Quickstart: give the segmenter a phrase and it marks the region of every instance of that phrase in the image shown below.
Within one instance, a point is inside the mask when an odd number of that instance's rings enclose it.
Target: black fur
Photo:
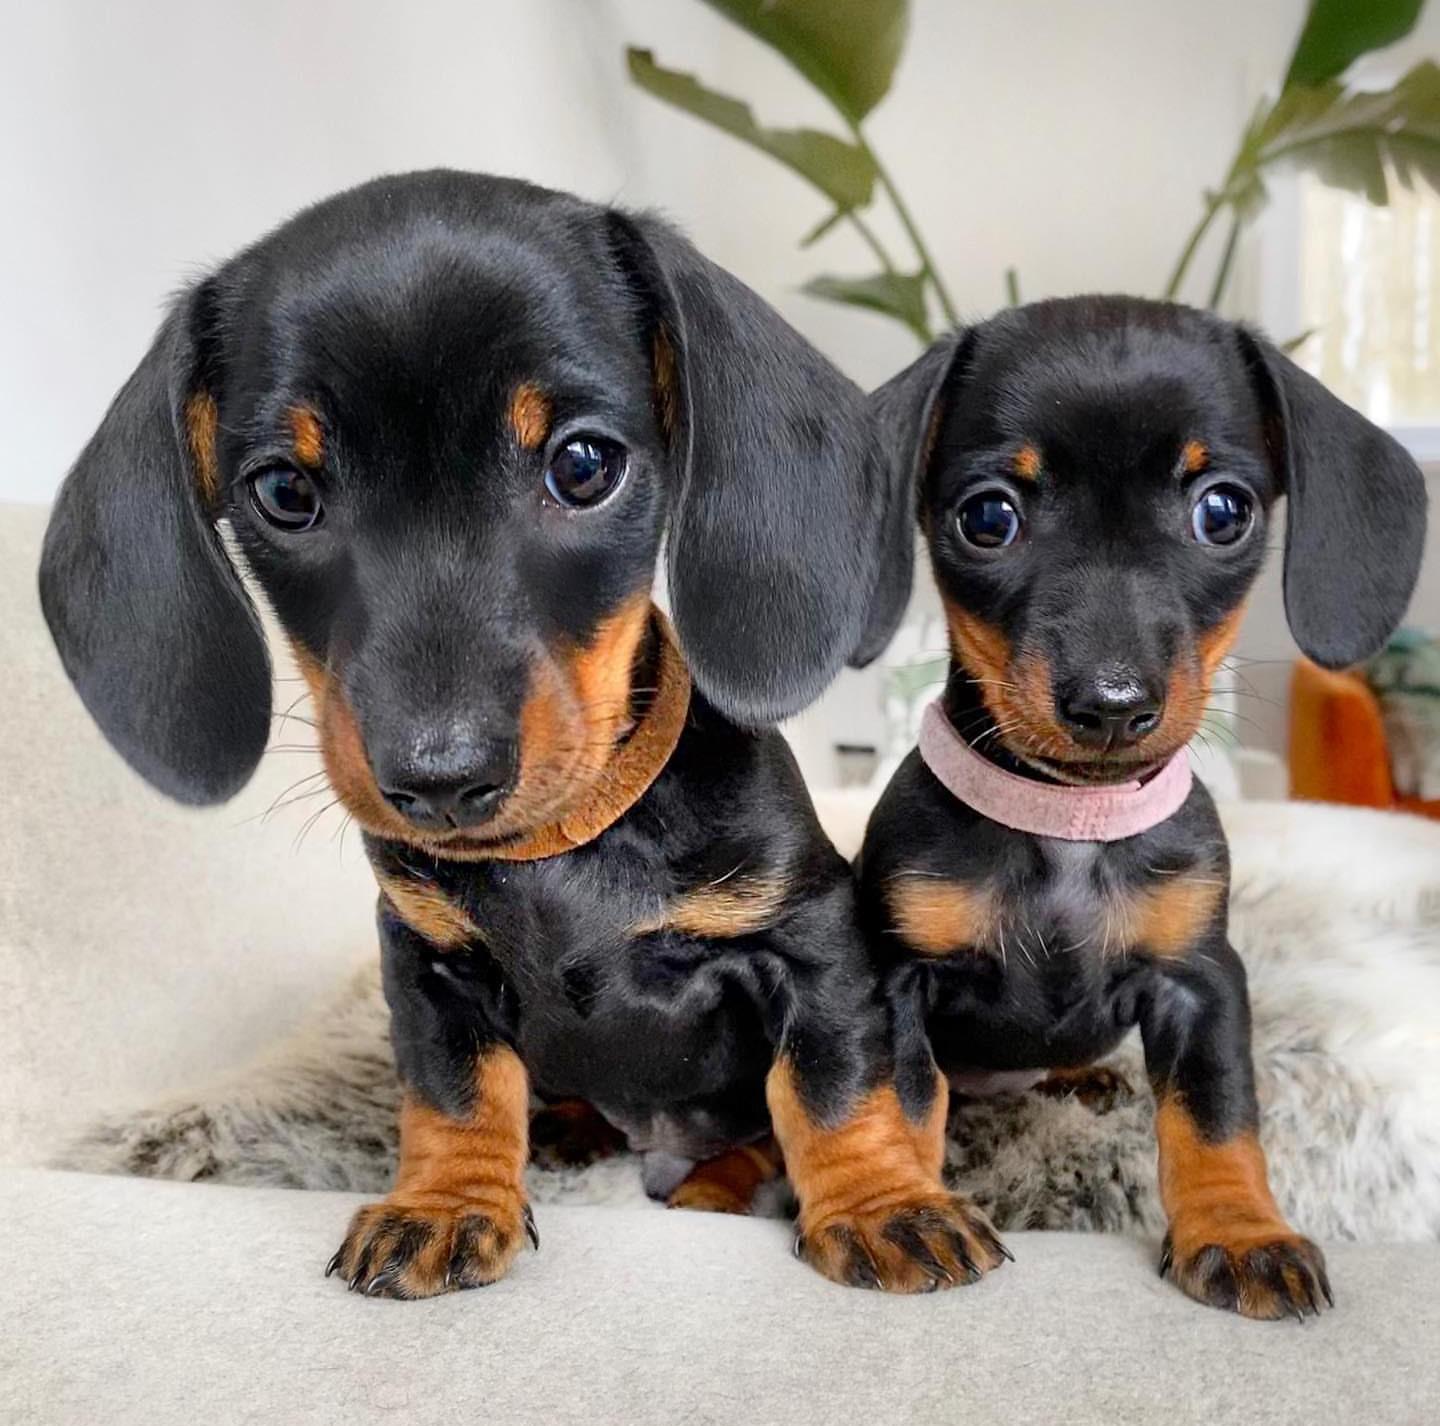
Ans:
[[[1187,741],[1205,698],[1204,655],[1214,659],[1262,563],[1268,514],[1279,495],[1290,499],[1286,610],[1301,647],[1331,666],[1366,657],[1401,618],[1417,573],[1426,515],[1422,477],[1401,448],[1253,334],[1191,309],[1119,298],[1083,298],[1019,308],[939,343],[872,397],[872,410],[928,542],[937,581],[951,611],[953,663],[943,702],[951,722],[975,748],[1010,772],[1048,782],[1116,782],[1145,776]],[[931,1096],[930,1053],[947,1073],[1088,1066],[1139,1024],[1156,1096],[1181,1103],[1207,1142],[1226,1144],[1257,1126],[1244,967],[1226,938],[1227,847],[1210,799],[1197,783],[1182,810],[1152,830],[1118,842],[1074,843],[1028,835],[990,821],[955,798],[913,752],[885,791],[868,827],[860,864],[862,911],[892,1004],[902,1093],[917,1114]],[[1070,690],[1119,674],[1169,700],[1172,721],[1124,746],[1080,746],[1061,713]],[[999,931],[940,950],[907,944],[897,906],[909,887],[958,887],[996,909]],[[1214,889],[1214,911],[1196,917],[1187,945],[1160,950],[1128,934],[1125,916],[1148,893],[1184,882]],[[1256,511],[1248,536],[1226,548],[1200,545],[1188,524],[1198,492],[1218,480],[1250,492]],[[961,535],[957,512],[983,486],[1005,489],[1025,517],[1022,537],[1006,549],[978,550]],[[1248,1310],[1303,1310],[1319,1295],[1295,1273],[1293,1301],[1257,1290]],[[1176,1270],[1197,1297],[1218,1279],[1192,1265]],[[908,533],[885,531],[890,560],[908,558]]]
[[[1341,668],[1367,658],[1384,642],[1403,614],[1415,584],[1425,544],[1426,502],[1422,475],[1409,455],[1393,438],[1334,397],[1318,381],[1267,342],[1241,331],[1242,346],[1260,394],[1270,455],[1289,500],[1283,589],[1288,620],[1298,643],[1311,658],[1327,668]]]
[[[68,674],[109,740],[140,774],[163,792],[187,804],[225,801],[247,782],[268,738],[271,670],[257,619],[200,500],[183,429],[183,409],[200,388],[211,286],[205,283],[173,311],[65,482],[47,533],[39,581],[43,609]]]
[[[310,208],[184,294],[63,486],[47,538],[40,579],[43,604],[66,668],[103,732],[146,779],[182,802],[219,802],[243,785],[263,747],[270,680],[258,628],[215,537],[214,518],[229,515],[268,592],[292,606],[286,627],[303,637],[334,601],[314,601],[321,560],[281,569],[236,480],[284,444],[283,411],[291,399],[316,397],[345,413],[344,477],[355,531],[389,526],[384,558],[397,566],[409,546],[431,545],[419,579],[392,582],[391,603],[483,604],[491,620],[505,621],[526,581],[553,593],[545,633],[578,635],[619,586],[647,576],[666,528],[678,631],[702,691],[739,723],[758,726],[799,710],[860,650],[879,570],[877,552],[855,535],[880,515],[885,481],[852,387],[760,301],[656,218],[630,217],[520,182],[440,171],[378,180]],[[616,429],[649,466],[622,522],[609,521],[604,541],[530,540],[518,473],[496,469],[496,418],[507,374],[543,375],[564,388],[565,420]],[[219,402],[221,508],[203,509],[183,427],[185,401],[203,391]],[[657,323],[668,327],[679,364],[683,433],[675,449],[663,445],[654,426],[649,347]],[[475,519],[457,530],[452,505],[467,488],[475,494]],[[567,582],[587,589],[586,602],[566,597]]]
[[[40,584],[52,632],[81,697],[114,745],[156,787],[186,802],[219,802],[244,785],[266,742],[271,680],[259,626],[215,531],[224,519],[329,710],[346,709],[356,736],[327,762],[361,780],[349,795],[377,873],[422,884],[479,928],[459,945],[382,896],[380,935],[399,1066],[410,1095],[448,1117],[471,1115],[478,1063],[497,1045],[516,1049],[542,1095],[592,1100],[638,1145],[698,1158],[766,1132],[765,1075],[783,1054],[808,1117],[833,1125],[890,1075],[884,1016],[858,926],[850,871],[822,834],[784,740],[750,728],[799,709],[900,610],[891,601],[872,619],[879,555],[861,535],[881,514],[888,476],[859,394],[761,302],[657,219],[624,215],[514,181],[440,171],[378,180],[307,210],[186,293],[64,485],[46,542]],[[638,803],[586,845],[531,861],[464,859],[515,794],[498,771],[483,813],[420,827],[400,779],[559,760],[564,736],[526,730],[535,690],[647,597],[664,538],[679,640],[697,685],[679,747]],[[580,513],[545,495],[555,450],[578,431],[624,444],[629,473],[610,501]],[[659,929],[667,902],[710,886],[778,888],[779,902],[759,923],[709,935]],[[309,478],[324,498],[321,521],[301,533],[274,529],[257,507],[256,478],[275,467]],[[630,720],[644,717],[660,657],[654,626],[617,674]],[[187,415],[194,401],[213,401],[218,435],[210,494]],[[421,1257],[433,1236],[382,1216],[373,1221]],[[534,439],[521,430],[516,392],[539,391]],[[377,1261],[371,1291],[415,1291]],[[517,1240],[493,1223],[486,1272]],[[495,830],[490,848],[550,823]]]
[[[816,1116],[835,1117],[876,1082],[885,1059],[883,1016],[875,1007],[848,869],[816,824],[793,758],[779,734],[743,732],[698,700],[677,750],[645,797],[597,839],[561,857],[514,863],[451,864],[403,845],[366,840],[378,873],[424,878],[462,906],[483,932],[483,941],[458,951],[430,947],[382,904],[380,920],[386,986],[402,1080],[457,1118],[468,1113],[474,1045],[499,1040],[517,1047],[538,1093],[547,1100],[584,1098],[627,1134],[632,1146],[701,1160],[768,1131],[764,1080],[779,1048],[805,1062]],[[668,900],[711,883],[734,886],[758,878],[788,887],[784,908],[763,931],[727,939],[703,938],[672,930],[635,931]]]

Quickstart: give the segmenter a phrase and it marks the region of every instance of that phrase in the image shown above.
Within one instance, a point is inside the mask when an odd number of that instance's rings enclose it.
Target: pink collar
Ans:
[[[1149,781],[1099,787],[1059,786],[1037,782],[1005,771],[979,754],[957,733],[937,700],[924,710],[918,749],[928,768],[953,795],[991,821],[1031,835],[1075,841],[1112,842],[1135,836],[1165,821],[1183,806],[1192,786],[1192,773],[1186,750],[1180,749]]]

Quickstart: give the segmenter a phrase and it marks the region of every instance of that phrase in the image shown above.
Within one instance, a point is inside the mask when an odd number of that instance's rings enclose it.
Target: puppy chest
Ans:
[[[1133,954],[1182,956],[1206,934],[1224,900],[1223,875],[1202,864],[1174,867],[1151,866],[1133,846],[1032,838],[1029,858],[1000,868],[972,867],[954,877],[929,875],[897,879],[889,901],[897,933],[912,949],[934,957],[980,955],[998,960],[1004,968],[1020,965],[1035,969],[1079,958],[1106,961]]]
[[[637,894],[632,883],[612,886],[607,894],[576,896],[574,887],[534,886],[529,896],[512,884],[504,901],[476,908],[486,923],[487,950],[501,968],[514,993],[516,1039],[535,1083],[549,1094],[579,1095],[598,1102],[649,1105],[716,1091],[750,1066],[762,1077],[768,1062],[752,981],[752,958],[723,943],[677,930],[663,920],[666,899],[648,891]]]

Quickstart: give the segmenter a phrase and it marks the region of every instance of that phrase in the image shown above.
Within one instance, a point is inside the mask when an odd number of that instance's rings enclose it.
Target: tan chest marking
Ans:
[[[463,909],[432,883],[420,879],[381,874],[378,879],[382,892],[402,921],[429,943],[443,949],[456,949],[478,938],[481,932]]]
[[[1182,957],[1204,938],[1220,908],[1225,889],[1222,879],[1203,868],[1194,873],[1160,877],[1140,891],[1122,895],[1075,885],[1079,878],[1060,876],[1032,899],[998,896],[988,887],[915,873],[902,873],[892,880],[887,896],[894,931],[907,946],[922,955],[942,957],[966,950],[995,953],[1005,958],[1012,949],[1032,963],[1059,950],[1093,947],[1102,954],[1145,953],[1163,957]]]
[[[1125,949],[1143,951],[1166,958],[1185,956],[1203,937],[1215,916],[1225,888],[1221,879],[1198,874],[1167,877],[1122,904],[1122,922],[1125,932]]]
[[[907,946],[927,956],[945,956],[964,949],[986,949],[998,928],[997,910],[990,894],[983,888],[920,873],[901,873],[892,880],[886,893],[895,932]]]
[[[725,939],[758,932],[776,923],[789,893],[789,884],[778,878],[737,879],[695,889],[668,902],[656,916],[648,919],[635,928],[636,935],[668,930],[695,936]]]

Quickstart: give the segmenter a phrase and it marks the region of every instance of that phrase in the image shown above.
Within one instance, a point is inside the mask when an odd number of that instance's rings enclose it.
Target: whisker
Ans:
[[[1233,688],[1218,688],[1212,687],[1211,692],[1217,694],[1252,700],[1283,711],[1287,705],[1281,700],[1272,698],[1249,689]]]
[[[722,884],[737,875],[744,867],[748,858],[744,858],[729,871],[711,881],[704,884],[698,890],[706,890]]]
[[[312,814],[302,826],[292,845],[292,852],[298,852],[309,832],[327,812],[339,804],[341,800],[337,797]]]
[[[294,712],[299,705],[313,697],[313,692],[308,686],[281,713],[272,715],[280,724],[282,728],[287,719],[293,718],[297,721],[308,723],[311,727],[316,726],[312,721]]]
[[[1212,717],[1244,723],[1263,733],[1265,730],[1262,724],[1254,718],[1236,711],[1215,706],[1207,705],[1203,712]],[[1212,723],[1210,726],[1224,727],[1223,723],[1217,725]]]
[[[337,829],[331,835],[331,842],[339,841],[341,854],[343,854],[343,840],[345,832],[353,819],[352,815],[347,810]]]
[[[298,779],[278,793],[266,809],[241,821],[238,825],[244,826],[258,821],[264,823],[277,811],[293,802],[304,800],[323,791],[324,787],[318,787],[292,798],[288,796],[299,788],[325,775],[323,768]]]
[[[288,798],[269,809],[258,817],[262,824],[268,824],[272,817],[285,809],[318,796],[329,790],[328,783],[316,787]]]

